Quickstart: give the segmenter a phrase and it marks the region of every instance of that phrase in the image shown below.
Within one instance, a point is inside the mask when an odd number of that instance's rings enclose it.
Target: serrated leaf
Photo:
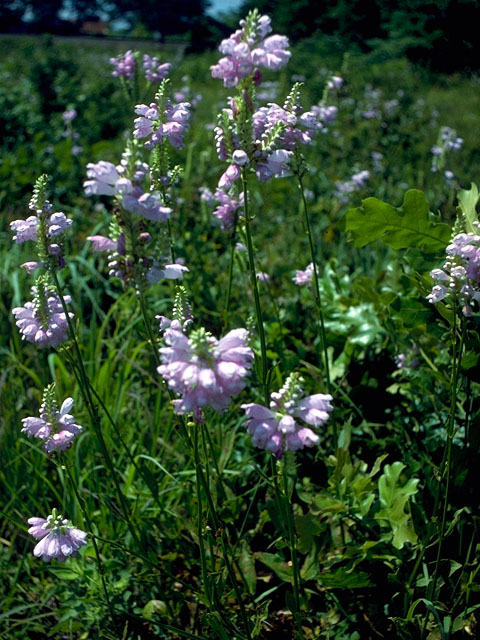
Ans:
[[[376,240],[380,239],[387,245],[395,249],[406,249],[410,247],[418,247],[427,252],[436,252],[443,249],[448,245],[451,235],[451,229],[447,224],[431,222],[428,217],[429,205],[422,191],[413,189],[406,192],[402,206],[397,208],[374,197],[368,198],[362,201],[362,206],[348,211],[345,218],[345,230],[351,233],[354,246],[362,247]]]
[[[384,472],[378,482],[379,497],[382,508],[374,517],[381,521],[387,521],[392,530],[393,536],[392,545],[400,550],[404,546],[405,542],[411,542],[413,545],[417,540],[417,536],[414,529],[410,514],[405,509],[410,498],[417,493],[419,480],[412,477],[404,486],[399,486],[399,478],[405,466],[402,462],[397,461],[390,465],[385,465]]]
[[[476,211],[476,205],[480,198],[479,192],[477,186],[472,182],[470,190],[460,190],[457,196],[459,204],[457,208],[459,210],[464,214],[465,218],[467,232],[477,233],[477,229],[473,224],[473,222],[478,222],[478,215]]]

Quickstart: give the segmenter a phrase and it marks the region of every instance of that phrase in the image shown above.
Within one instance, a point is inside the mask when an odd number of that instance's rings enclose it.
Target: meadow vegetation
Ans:
[[[110,58],[125,53],[123,45],[69,44],[52,38],[0,37],[1,344],[0,487],[3,508],[0,529],[0,638],[7,640],[74,639],[270,639],[475,638],[479,633],[479,519],[476,483],[480,439],[479,356],[480,239],[476,225],[480,160],[480,79],[476,74],[434,75],[401,58],[333,52],[319,36],[300,41],[281,64],[264,63],[261,81],[249,73],[225,87],[209,73],[220,54],[185,55],[182,48],[144,48],[133,57],[134,76],[113,78]],[[37,309],[46,294],[58,305],[57,328],[47,336],[45,316],[24,340],[19,326],[34,283]],[[44,544],[34,558],[33,548],[46,531],[29,531],[28,519],[52,515],[66,517],[71,525],[56,520],[64,546]],[[145,82],[141,65],[145,52],[171,64],[168,81]],[[288,99],[295,126],[271,110],[267,124],[253,113],[272,102],[283,106]],[[153,115],[134,106],[160,104]],[[17,222],[34,215],[33,230]],[[19,265],[36,260],[41,271]],[[164,138],[143,146],[159,130]],[[256,139],[252,117],[264,136]]]

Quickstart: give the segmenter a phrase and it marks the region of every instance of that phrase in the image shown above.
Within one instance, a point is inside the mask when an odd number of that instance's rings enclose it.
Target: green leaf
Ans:
[[[280,554],[273,554],[265,552],[260,552],[255,554],[257,559],[259,560],[275,573],[280,579],[286,582],[293,583],[293,569]]]
[[[472,182],[470,190],[460,190],[457,197],[459,205],[456,209],[465,215],[466,231],[469,232],[477,233],[477,230],[473,224],[473,222],[478,222],[478,215],[476,211],[476,205],[480,197],[477,186]]]
[[[332,572],[322,573],[319,577],[319,581],[323,588],[343,588],[348,589],[368,587],[372,584],[367,573],[362,571],[356,571],[352,573],[347,573],[346,569],[341,567]]]
[[[406,249],[410,247],[418,247],[427,252],[436,252],[443,249],[448,245],[451,235],[451,228],[445,224],[432,222],[428,217],[429,211],[429,205],[422,191],[416,190],[408,190],[405,195],[402,206],[397,208],[378,199],[371,197],[362,201],[362,206],[348,211],[345,218],[345,230],[351,233],[354,246],[362,247],[376,240],[380,239],[387,245],[397,249]]]
[[[382,508],[374,517],[379,520],[386,520],[391,528],[393,535],[392,545],[400,550],[406,542],[415,543],[417,539],[410,513],[405,512],[409,499],[417,493],[419,480],[412,478],[403,486],[399,486],[399,481],[400,475],[405,467],[403,463],[397,461],[390,465],[385,465],[384,472],[378,481],[379,497]]]
[[[309,553],[305,558],[303,565],[300,570],[300,575],[303,580],[312,580],[317,578],[319,574],[320,569],[317,554],[317,549],[314,546]]]
[[[317,520],[313,517],[311,513],[308,513],[304,515],[295,515],[295,527],[298,538],[298,550],[302,553],[308,553],[312,548],[315,535],[319,533],[321,529]]]
[[[142,612],[143,617],[149,620],[153,620],[155,615],[166,615],[167,609],[165,602],[160,600],[151,600],[143,607]]]
[[[257,581],[255,569],[255,564],[253,556],[246,542],[242,541],[242,546],[238,560],[238,564],[246,583],[248,590],[251,595],[254,595],[256,591],[256,581]]]

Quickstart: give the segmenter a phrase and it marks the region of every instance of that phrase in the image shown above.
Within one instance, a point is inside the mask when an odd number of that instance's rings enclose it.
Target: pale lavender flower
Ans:
[[[261,182],[264,182],[273,177],[284,177],[289,175],[289,161],[293,152],[282,149],[278,149],[269,154],[265,162],[256,166],[256,175]]]
[[[77,112],[73,107],[72,109],[66,110],[62,115],[62,119],[67,123],[72,122],[77,116]]]
[[[215,197],[211,190],[207,187],[200,187],[199,190],[200,196],[200,200],[204,202],[209,205],[213,204],[214,200],[215,202]]]
[[[49,454],[55,451],[64,451],[71,447],[73,440],[78,434],[82,432],[82,427],[76,423],[74,418],[69,412],[73,406],[73,398],[67,398],[62,404],[59,411],[53,397],[54,389],[53,385],[45,389],[43,400],[40,410],[40,417],[28,417],[21,420],[23,425],[21,432],[40,439],[44,441],[43,448]]]
[[[37,229],[39,222],[38,216],[30,216],[25,220],[16,220],[11,222],[10,225],[11,230],[16,232],[12,239],[19,244],[21,244],[27,241],[37,241]]]
[[[112,74],[112,76],[117,77],[123,77],[127,79],[133,78],[135,74],[136,63],[134,55],[132,51],[128,50],[125,54],[115,57],[110,58],[110,62],[114,67]]]
[[[42,262],[34,261],[30,261],[24,263],[19,266],[24,269],[28,274],[32,274],[36,269],[43,267],[43,263]]]
[[[273,70],[278,70],[287,64],[291,54],[287,49],[289,45],[288,40],[285,36],[275,35],[267,36],[271,29],[269,16],[260,16],[254,17],[252,13],[239,23],[241,28],[228,38],[222,41],[219,47],[220,52],[226,57],[221,58],[216,65],[211,66],[212,77],[222,79],[225,87],[235,87],[241,79],[250,76],[256,77],[258,83],[260,77],[259,66]]]
[[[243,192],[237,197],[231,196],[221,189],[217,189],[215,193],[215,198],[219,203],[219,204],[212,214],[220,221],[220,225],[223,230],[229,230],[234,224],[235,215],[243,205]]]
[[[430,303],[436,303],[446,299],[454,298],[461,304],[464,315],[468,317],[472,315],[472,304],[480,302],[480,235],[472,233],[461,233],[454,236],[451,244],[447,246],[446,251],[447,258],[442,269],[431,270],[430,275],[436,283],[427,298]],[[480,224],[474,221],[474,226],[479,230]]]
[[[396,355],[395,355],[394,359],[397,369],[405,369],[407,365],[407,357],[405,353],[400,353]]]
[[[249,162],[248,156],[246,152],[240,149],[233,151],[232,159],[232,163],[239,166],[246,166]]]
[[[151,192],[144,193],[141,188],[135,188],[132,194],[124,196],[122,200],[122,206],[128,211],[153,221],[167,221],[170,217],[172,212],[171,208],[163,206],[163,202],[159,193]]]
[[[134,120],[135,126],[134,137],[138,139],[149,138],[144,144],[147,149],[151,149],[160,144],[166,138],[175,149],[182,149],[184,142],[184,135],[189,125],[190,117],[190,103],[184,102],[173,104],[168,101],[164,112],[160,113],[158,107],[154,102],[149,105],[142,104],[135,107],[135,113],[140,116]]]
[[[327,106],[322,104],[318,109],[318,119],[325,125],[330,124],[336,120],[338,116],[338,108],[333,105]]]
[[[317,394],[304,398],[302,389],[303,379],[296,374],[291,374],[280,391],[271,394],[270,409],[258,404],[252,403],[241,405],[246,412],[248,429],[254,445],[273,453],[277,459],[281,458],[285,450],[295,451],[318,443],[319,437],[313,430],[298,421],[298,419],[313,427],[318,428],[326,422],[333,407],[331,403],[332,396],[328,394]]]
[[[255,66],[261,66],[273,71],[277,71],[287,64],[291,56],[291,52],[287,50],[289,45],[288,37],[279,35],[273,35],[266,38],[261,45],[252,51],[251,56],[252,61]]]
[[[88,240],[92,242],[92,251],[97,252],[112,251],[117,250],[117,242],[107,237],[99,235],[95,235],[87,237],[87,241]]]
[[[327,86],[329,90],[339,90],[342,88],[344,81],[340,76],[332,75],[327,82]]]
[[[370,172],[367,170],[363,170],[359,172],[354,174],[353,174],[351,179],[356,188],[360,189],[364,187],[366,182],[370,177]]]
[[[297,270],[295,275],[292,280],[296,284],[300,286],[304,285],[309,284],[312,279],[314,271],[313,263],[310,263],[305,270]]]
[[[31,525],[28,531],[31,535],[39,541],[35,547],[33,553],[35,557],[42,557],[45,562],[55,559],[61,562],[65,561],[67,558],[76,556],[79,550],[86,542],[87,533],[72,526],[69,520],[64,518],[54,509],[52,513],[47,519],[36,517],[29,518],[27,523]]]
[[[365,110],[362,114],[365,119],[380,119],[381,117],[381,113],[376,109],[372,109]]]
[[[72,155],[75,156],[80,155],[83,151],[83,147],[82,147],[79,145],[73,145],[71,151]]]
[[[262,271],[258,271],[256,274],[257,279],[261,282],[266,283],[267,283],[270,281],[270,277],[268,273]]]
[[[370,172],[367,170],[362,170],[352,175],[350,180],[344,182],[338,181],[335,182],[336,191],[336,195],[341,201],[345,203],[349,201],[349,196],[350,194],[363,188],[370,177]]]
[[[147,81],[153,83],[159,83],[168,76],[171,67],[171,63],[160,63],[160,60],[156,57],[151,57],[146,54],[143,57],[143,67],[145,75]]]
[[[99,163],[87,163],[87,176],[89,179],[83,183],[86,195],[103,195],[110,196],[127,194],[131,192],[133,187],[131,181],[121,176],[124,170],[122,166],[116,166],[109,162],[101,161]]]
[[[172,389],[183,397],[173,402],[176,414],[194,412],[196,419],[201,419],[201,407],[210,406],[220,413],[230,405],[233,396],[240,392],[245,387],[245,380],[253,359],[253,352],[247,344],[248,333],[246,329],[231,330],[224,338],[218,340],[202,328],[192,332],[189,339],[183,332],[178,322],[174,321],[164,334],[165,343],[169,346],[160,349],[162,365],[158,367],[158,371]]]
[[[234,182],[240,178],[241,172],[240,168],[236,165],[231,164],[227,168],[220,178],[218,184],[218,188],[222,190],[227,191],[233,186]]]
[[[25,303],[24,307],[16,307],[12,311],[16,319],[16,324],[21,334],[23,339],[33,343],[40,347],[56,347],[68,338],[68,323],[59,298],[54,291],[46,291],[42,283],[32,288],[33,301]],[[70,302],[70,296],[64,296],[66,304]],[[73,313],[69,312],[69,317],[73,318]]]
[[[185,266],[179,263],[175,263],[173,264],[167,264],[162,267],[158,265],[154,265],[146,275],[147,280],[151,285],[165,279],[172,280],[183,279],[184,273],[189,272],[189,269]]]

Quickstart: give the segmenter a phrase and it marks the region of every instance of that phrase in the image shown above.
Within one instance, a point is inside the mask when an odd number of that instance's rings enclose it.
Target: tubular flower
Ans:
[[[235,87],[241,79],[251,75],[259,75],[259,67],[277,71],[286,65],[291,55],[288,49],[289,43],[287,37],[279,35],[267,36],[271,31],[270,20],[269,16],[259,16],[258,11],[249,13],[246,19],[240,21],[240,28],[227,39],[222,40],[218,50],[225,56],[220,59],[216,65],[211,66],[212,77],[222,79],[225,87]]]
[[[309,284],[312,279],[314,271],[313,263],[310,263],[303,272],[302,270],[297,270],[292,280],[296,284],[300,286],[304,285]]]
[[[47,519],[36,517],[29,518],[27,523],[32,526],[27,530],[31,535],[39,541],[35,547],[33,553],[35,557],[42,557],[45,562],[55,559],[63,563],[67,558],[76,556],[79,549],[86,544],[87,533],[72,526],[69,520],[64,518],[54,509],[52,513]]]
[[[89,179],[83,183],[86,195],[105,195],[109,196],[127,194],[132,191],[132,184],[130,180],[122,177],[124,169],[122,166],[116,166],[109,162],[101,161],[99,163],[87,163],[87,176]]]
[[[48,291],[42,282],[37,281],[37,286],[32,287],[33,301],[25,303],[24,307],[16,307],[12,311],[16,319],[16,324],[24,339],[35,344],[40,347],[56,347],[68,338],[68,323],[60,299],[54,291]],[[65,302],[70,303],[70,296],[64,296]],[[73,319],[73,313],[69,313],[69,317]]]
[[[471,304],[480,302],[480,235],[472,233],[461,233],[454,236],[451,244],[446,247],[447,258],[442,269],[434,269],[429,274],[436,282],[427,298],[430,303],[436,303],[455,296],[462,306],[463,314],[468,317],[472,315]],[[474,221],[474,224],[479,231],[480,224]]]
[[[145,147],[150,150],[161,143],[166,138],[175,149],[182,149],[184,142],[183,137],[189,125],[190,117],[190,103],[184,102],[173,104],[167,99],[167,105],[163,112],[160,112],[157,103],[152,103],[149,105],[142,104],[135,107],[135,112],[139,117],[135,119],[135,129],[133,134],[135,138],[139,139],[148,138],[145,143]]]
[[[232,197],[221,189],[217,189],[215,193],[215,198],[219,203],[213,213],[214,216],[220,221],[220,225],[223,230],[228,230],[234,225],[235,215],[243,206],[244,197],[242,192],[238,197]]]
[[[303,382],[302,378],[296,374],[291,374],[280,391],[271,394],[270,409],[259,404],[251,403],[242,405],[246,412],[248,431],[252,438],[252,442],[255,446],[272,452],[277,459],[281,458],[285,450],[295,451],[303,448],[312,446],[319,441],[319,436],[311,429],[302,424],[298,419],[313,427],[320,427],[326,422],[333,407],[331,404],[332,396],[328,394],[317,394],[304,398],[301,386]]]
[[[160,60],[156,57],[151,57],[146,54],[143,57],[143,68],[145,73],[145,77],[148,82],[153,83],[160,83],[163,79],[167,77],[172,63],[160,63]]]
[[[55,451],[64,451],[71,447],[74,437],[82,432],[82,427],[75,423],[75,419],[69,412],[73,406],[73,399],[69,398],[65,399],[59,411],[54,398],[54,386],[51,385],[44,390],[42,406],[40,408],[40,417],[29,417],[22,419],[22,433],[38,438],[44,441],[43,449],[48,453]]]
[[[190,339],[184,334],[178,321],[174,320],[164,334],[166,347],[160,349],[162,365],[158,367],[158,372],[175,392],[182,395],[181,399],[173,401],[176,414],[194,412],[196,419],[201,420],[201,407],[210,406],[219,412],[225,411],[231,402],[232,396],[240,392],[245,387],[245,380],[253,359],[253,352],[247,344],[248,333],[246,329],[231,330],[224,338],[218,340],[202,328],[192,332]]]
[[[114,67],[112,74],[112,76],[117,77],[123,77],[127,79],[131,79],[135,74],[136,63],[134,55],[132,51],[128,50],[125,54],[115,57],[110,58],[110,62]]]

